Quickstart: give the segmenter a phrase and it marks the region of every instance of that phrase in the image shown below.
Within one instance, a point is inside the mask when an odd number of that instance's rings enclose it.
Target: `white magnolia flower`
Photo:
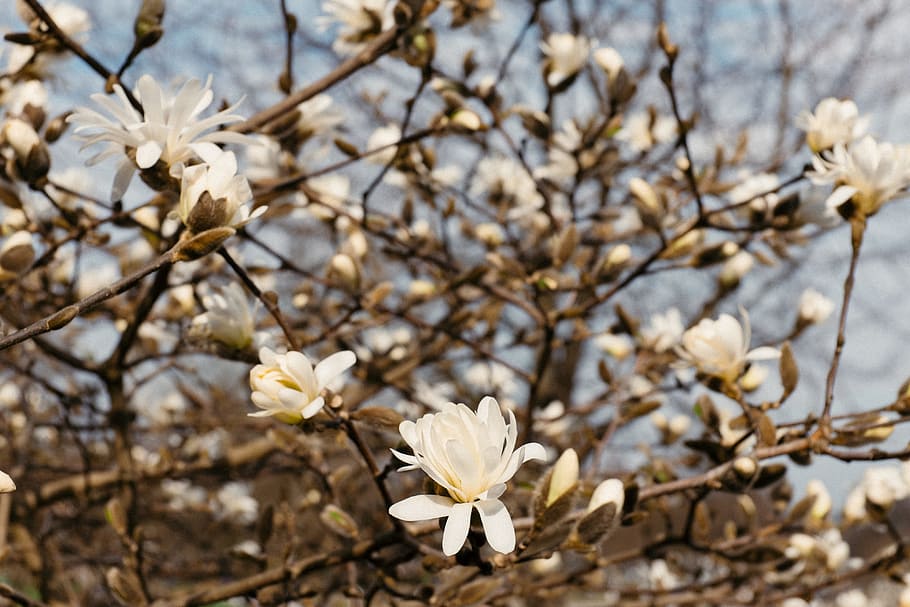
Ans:
[[[851,100],[843,101],[829,97],[819,102],[814,112],[803,111],[795,118],[795,125],[806,133],[806,141],[812,151],[817,153],[830,148],[837,144],[847,144],[864,135],[868,127],[869,118],[865,116],[860,117],[855,103]]]
[[[191,481],[186,479],[164,479],[161,483],[161,489],[168,502],[168,508],[176,511],[193,510],[197,510],[202,508],[206,505],[207,497],[205,489],[199,486],[193,485]]]
[[[273,416],[280,421],[291,424],[296,424],[317,414],[323,407],[325,402],[321,392],[334,379],[356,363],[356,357],[352,351],[337,352],[318,363],[314,368],[308,358],[300,352],[293,351],[286,354],[278,354],[264,346],[259,353],[262,364],[256,365],[250,372],[250,381],[253,403],[264,410],[248,414],[252,417],[266,417]]]
[[[255,324],[254,315],[243,288],[237,283],[232,283],[216,292],[203,295],[202,300],[206,312],[193,318],[193,326],[203,327],[208,334],[216,340],[236,349],[244,349],[252,343],[255,331]]]
[[[11,147],[20,162],[24,164],[33,148],[41,145],[41,139],[30,123],[22,119],[15,118],[4,121],[2,128],[2,137],[4,142]]]
[[[523,463],[532,459],[545,460],[546,454],[543,446],[532,442],[515,449],[517,426],[513,411],[508,411],[509,423],[504,420],[497,400],[488,396],[481,399],[476,413],[463,404],[448,403],[439,413],[426,414],[416,422],[404,421],[399,426],[400,434],[414,452],[410,455],[393,450],[395,456],[407,464],[401,471],[420,469],[448,492],[448,496],[432,495],[416,495],[392,505],[389,510],[390,515],[405,521],[420,521],[447,517],[443,537],[443,552],[449,556],[456,554],[467,539],[473,509],[477,509],[488,542],[493,549],[502,553],[511,552],[515,546],[515,533],[509,512],[499,498],[506,489],[506,485]]]
[[[201,155],[205,150],[211,154],[217,143],[232,143],[247,144],[253,140],[247,136],[224,130],[211,131],[222,125],[242,121],[243,117],[234,113],[236,104],[200,120],[200,115],[212,102],[211,77],[203,84],[197,79],[189,79],[175,95],[167,95],[151,75],[143,75],[138,81],[135,96],[142,106],[142,115],[133,107],[119,84],[113,87],[120,104],[103,94],[91,95],[94,101],[113,116],[113,120],[90,108],[79,108],[66,120],[76,125],[74,133],[85,133],[83,148],[99,143],[106,143],[105,148],[87,161],[90,165],[112,156],[122,155],[113,186],[112,199],[117,200],[123,196],[136,169],[150,169],[160,161],[169,167],[171,176],[179,178],[183,164]],[[134,154],[134,161],[127,153]]]
[[[679,309],[672,307],[662,314],[658,313],[651,315],[649,325],[641,329],[640,335],[642,344],[658,353],[665,352],[675,347],[680,341],[685,330]]]
[[[724,262],[719,275],[719,282],[726,287],[731,288],[737,285],[754,266],[754,257],[748,251],[740,250]]]
[[[835,305],[833,301],[812,288],[808,288],[801,294],[798,305],[798,315],[799,321],[808,324],[819,324],[825,321],[833,311]]]
[[[616,334],[608,332],[600,335],[595,338],[595,344],[604,352],[618,360],[624,360],[634,349],[634,345],[630,337],[624,334]]]
[[[525,216],[538,210],[543,206],[544,200],[538,190],[534,180],[524,166],[509,157],[496,155],[483,158],[477,165],[469,191],[472,196],[487,194],[508,209],[508,218],[513,219]]]
[[[325,0],[322,4],[322,10],[326,15],[317,18],[317,24],[322,31],[337,23],[341,26],[331,48],[339,54],[355,54],[361,51],[371,39],[384,30],[394,26],[394,18],[392,12],[395,3],[388,0]]]
[[[370,162],[383,165],[389,163],[394,159],[397,152],[397,146],[391,145],[400,141],[402,134],[400,127],[395,124],[391,124],[377,128],[369,137],[367,143],[367,150],[376,150],[380,148],[386,148],[381,151],[370,155],[365,158]]]
[[[630,116],[623,120],[622,128],[616,135],[615,139],[627,142],[635,152],[645,152],[655,145],[672,142],[677,136],[677,124],[674,116],[664,115],[659,115],[653,118],[646,112],[641,112]]]
[[[545,70],[547,83],[550,87],[554,87],[578,73],[584,66],[587,61],[593,42],[585,36],[576,36],[570,33],[551,33],[545,42],[541,42],[540,46],[547,59]]]
[[[607,75],[611,82],[616,79],[619,74],[624,67],[624,60],[620,53],[615,49],[611,47],[602,47],[597,49],[593,53],[593,58],[598,65]]]
[[[751,333],[748,315],[742,310],[743,325],[729,314],[721,314],[717,320],[703,319],[696,325],[686,330],[682,337],[681,345],[677,347],[677,352],[681,358],[697,368],[702,373],[732,382],[739,378],[743,372],[748,361],[765,360],[779,357],[779,350],[769,347],[761,347],[749,351]]]
[[[850,200],[865,217],[874,214],[886,202],[897,196],[910,182],[910,151],[907,147],[884,142],[878,142],[869,135],[848,145],[838,142],[830,152],[813,157],[814,170],[808,174],[816,184],[833,183],[838,185],[827,200],[827,205],[835,209]]]
[[[207,162],[186,167],[183,171],[181,179],[181,189],[177,215],[190,230],[197,233],[216,227],[228,226],[236,228],[242,226],[266,211],[267,207],[261,206],[251,213],[247,203],[252,199],[252,192],[246,177],[237,174],[237,162],[234,153],[216,148],[203,151],[203,158]]]
[[[16,486],[13,480],[7,473],[0,471],[0,493],[8,493],[16,490]]]
[[[297,130],[303,140],[311,137],[329,133],[344,121],[344,115],[342,111],[334,106],[332,97],[326,94],[319,94],[299,104],[296,109],[300,112],[300,117],[297,122]]]
[[[14,74],[25,68],[29,73],[42,76],[49,72],[54,58],[59,57],[64,49],[59,46],[42,46],[40,52],[36,46],[24,45],[9,45],[12,47],[7,60],[7,73]],[[87,12],[83,9],[65,2],[56,2],[45,5],[45,9],[52,19],[61,30],[69,36],[79,42],[84,41],[84,35],[91,27],[91,21]],[[48,29],[46,25],[31,9],[26,7],[19,15],[29,24],[31,30],[39,36],[47,37]],[[19,6],[25,6],[23,2]]]
[[[36,108],[44,108],[47,104],[48,98],[48,94],[43,82],[39,80],[33,79],[17,83],[8,89],[0,93],[0,102],[8,115],[15,116],[20,115],[28,104]]]
[[[240,482],[229,482],[221,488],[212,504],[212,508],[219,520],[225,520],[245,525],[255,522],[258,517],[258,501],[252,495],[248,484]]]
[[[765,194],[780,187],[780,181],[777,175],[769,173],[760,173],[755,175],[747,174],[740,175],[740,183],[734,187],[726,194],[733,204],[744,204],[748,202],[746,206],[754,212],[763,214],[773,210],[780,200],[775,192]]]

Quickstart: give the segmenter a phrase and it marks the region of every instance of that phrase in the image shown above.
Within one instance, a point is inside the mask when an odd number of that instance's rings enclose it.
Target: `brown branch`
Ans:
[[[313,97],[345,79],[361,69],[373,63],[396,47],[399,37],[416,22],[420,11],[414,9],[409,20],[398,23],[396,27],[381,32],[361,51],[339,65],[332,71],[270,107],[254,115],[245,121],[228,127],[228,130],[244,133],[249,133],[293,110],[301,103]]]

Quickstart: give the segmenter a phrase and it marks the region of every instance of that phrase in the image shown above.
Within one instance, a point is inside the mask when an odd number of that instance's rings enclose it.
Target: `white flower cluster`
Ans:
[[[242,117],[234,113],[236,104],[205,118],[200,117],[214,99],[210,77],[205,83],[191,78],[173,95],[166,93],[152,76],[144,75],[138,81],[134,95],[139,107],[135,107],[121,85],[113,85],[117,101],[98,93],[91,98],[113,118],[89,108],[78,108],[67,120],[75,125],[86,147],[104,143],[104,148],[87,162],[94,164],[112,156],[120,158],[111,194],[112,201],[122,199],[137,168],[148,185],[159,190],[179,190],[179,207],[176,214],[193,233],[216,227],[238,227],[265,211],[263,206],[251,214],[248,205],[252,195],[247,179],[238,173],[234,152],[222,150],[218,143],[251,144],[255,139],[217,127],[241,121]]]
[[[807,143],[815,154],[812,161],[813,170],[808,174],[815,184],[835,184],[835,189],[826,200],[829,208],[838,208],[850,201],[861,217],[872,216],[885,203],[902,193],[910,184],[910,150],[907,146],[878,141],[869,135],[863,136],[869,120],[860,116],[854,102],[827,98],[820,102],[813,113],[804,112],[797,117],[796,124],[806,132]]]

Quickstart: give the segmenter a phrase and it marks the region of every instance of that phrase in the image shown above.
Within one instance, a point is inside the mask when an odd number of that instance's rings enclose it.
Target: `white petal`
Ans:
[[[449,516],[444,529],[442,546],[445,556],[451,556],[457,553],[464,544],[469,531],[471,515],[473,508],[473,504],[469,503],[455,503],[451,508]]]
[[[849,200],[852,196],[859,191],[856,187],[845,185],[841,185],[835,189],[826,201],[826,206],[829,208],[837,208]]]
[[[430,495],[416,495],[396,503],[389,508],[389,514],[394,517],[408,522],[430,520],[449,516],[455,503],[452,499],[444,496]]]
[[[759,360],[770,360],[780,358],[780,351],[776,348],[767,346],[763,346],[752,350],[747,354],[746,359],[750,361]]]
[[[496,482],[505,482],[512,478],[522,464],[527,461],[534,459],[544,461],[547,459],[545,447],[538,443],[529,443],[522,446],[513,453],[502,473],[496,480]]]
[[[14,491],[16,489],[16,485],[9,475],[4,472],[0,471],[0,493],[6,493]]]
[[[514,550],[516,541],[514,527],[509,513],[504,504],[497,499],[479,501],[474,504],[480,515],[487,541],[494,550],[501,553],[509,553]]]
[[[136,151],[136,163],[139,168],[146,169],[151,167],[158,161],[161,156],[162,150],[161,146],[155,141],[147,141],[138,147]]]
[[[308,396],[313,399],[318,393],[321,387],[317,386],[315,376],[310,361],[304,354],[295,351],[287,353],[286,358],[287,373],[299,384],[301,390]]]
[[[356,363],[356,356],[353,351],[345,350],[331,355],[317,364],[314,371],[319,388],[325,387],[330,381],[351,367]]]
[[[324,399],[321,395],[308,404],[301,410],[301,414],[303,418],[308,419],[316,415],[320,411],[321,411],[324,405]]]

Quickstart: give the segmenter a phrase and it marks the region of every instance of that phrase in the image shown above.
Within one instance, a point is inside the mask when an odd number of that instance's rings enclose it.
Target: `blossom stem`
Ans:
[[[825,438],[830,434],[831,424],[831,411],[834,395],[834,387],[845,340],[847,314],[855,280],[855,275],[866,226],[866,218],[862,215],[854,217],[851,221],[851,235],[852,251],[849,269],[844,284],[843,300],[840,313],[836,343],[826,381],[824,407],[820,423],[820,428]]]

